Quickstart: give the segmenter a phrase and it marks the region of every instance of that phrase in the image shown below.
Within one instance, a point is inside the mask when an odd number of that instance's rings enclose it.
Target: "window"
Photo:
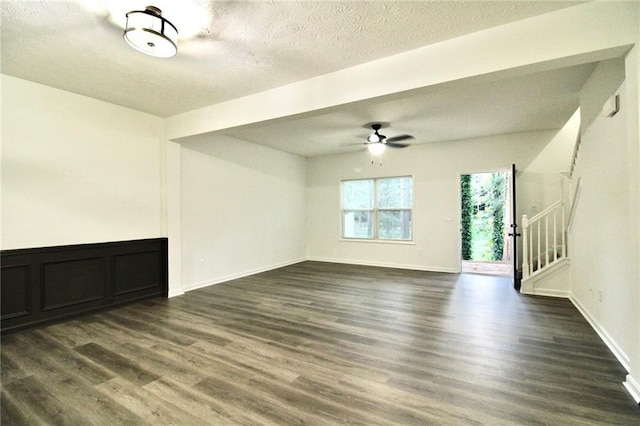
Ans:
[[[412,211],[413,203],[412,176],[342,181],[342,238],[412,241]]]

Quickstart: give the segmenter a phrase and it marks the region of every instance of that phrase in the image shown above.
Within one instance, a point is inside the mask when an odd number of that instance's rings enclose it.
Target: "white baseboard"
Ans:
[[[628,374],[625,381],[623,384],[635,401],[636,403],[640,405],[640,383],[633,378],[630,374]]]
[[[621,364],[626,370],[628,373],[630,370],[630,362],[629,358],[625,353],[599,324],[579,302],[572,293],[569,298],[572,303],[589,323],[599,336],[612,352]]]
[[[302,262],[308,260],[305,258],[300,258],[280,263],[245,271],[238,273],[216,278],[215,279],[191,284],[183,287],[185,292],[190,291],[209,286],[214,285],[233,280],[268,271]]]
[[[169,297],[179,296],[186,292],[214,285],[255,274],[272,270],[302,262],[307,260],[312,261],[348,264],[370,266],[392,268],[415,270],[435,272],[454,273],[459,273],[460,271],[453,268],[432,267],[428,266],[399,264],[359,261],[329,258],[311,257],[306,258],[301,258],[277,264],[267,266],[221,277],[210,280],[194,283],[183,287],[184,291],[170,292]]]
[[[570,298],[572,294],[568,291],[562,290],[546,289],[542,288],[534,289],[536,288],[530,290],[528,289],[525,290],[524,287],[521,291],[522,294],[531,295],[543,296],[561,298]]]
[[[400,264],[376,262],[332,258],[310,257],[306,260],[313,261],[345,264],[358,265],[391,268],[414,270],[433,272],[454,273],[461,273],[458,269],[454,268],[436,267],[432,266]]]
[[[177,291],[169,291],[168,295],[168,299],[169,298],[180,296],[184,294],[184,291],[181,289]]]

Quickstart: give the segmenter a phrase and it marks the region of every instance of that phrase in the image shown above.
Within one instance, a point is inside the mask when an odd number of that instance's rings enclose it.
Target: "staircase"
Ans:
[[[523,255],[521,293],[536,294],[560,297],[568,297],[569,285],[569,260],[567,256],[566,213],[565,201],[561,200],[554,203],[541,212],[531,218],[526,215],[522,216],[522,227]]]
[[[523,253],[523,279],[528,278],[538,273],[549,267],[560,259],[566,258],[567,254],[565,216],[565,210],[564,203],[561,199],[530,219],[525,214],[522,219]]]
[[[568,256],[567,237],[580,191],[580,178],[572,185],[571,179],[578,156],[581,142],[579,134],[576,141],[572,158],[568,172],[562,174],[562,198],[531,218],[526,215],[522,216],[522,231],[523,253],[521,293],[543,295],[559,297],[569,297],[570,291],[570,260]]]

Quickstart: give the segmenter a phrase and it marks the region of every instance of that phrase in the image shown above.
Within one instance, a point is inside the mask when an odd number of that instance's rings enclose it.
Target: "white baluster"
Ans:
[[[549,242],[549,215],[548,213],[545,217],[545,266],[546,268],[549,264],[549,249],[550,251]]]
[[[553,213],[553,258],[554,262],[558,259],[557,255],[557,209],[555,209]]]
[[[567,228],[565,227],[564,220],[564,203],[562,203],[562,253],[562,257],[567,257],[567,242],[565,238],[566,238]]]
[[[538,219],[537,224],[537,271],[540,271],[541,267],[541,231],[540,226],[541,228],[541,223]]]
[[[533,225],[529,221],[529,226],[531,230],[530,236],[529,239],[529,256],[530,272],[533,272],[534,262],[533,237]]]

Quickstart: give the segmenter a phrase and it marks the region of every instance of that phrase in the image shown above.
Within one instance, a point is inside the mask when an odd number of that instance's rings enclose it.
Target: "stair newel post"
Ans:
[[[523,267],[522,265],[523,273],[523,279],[528,278],[530,275],[529,252],[528,232],[529,226],[529,220],[527,215],[523,215],[522,219],[522,223],[523,231],[522,229],[523,247]]]

